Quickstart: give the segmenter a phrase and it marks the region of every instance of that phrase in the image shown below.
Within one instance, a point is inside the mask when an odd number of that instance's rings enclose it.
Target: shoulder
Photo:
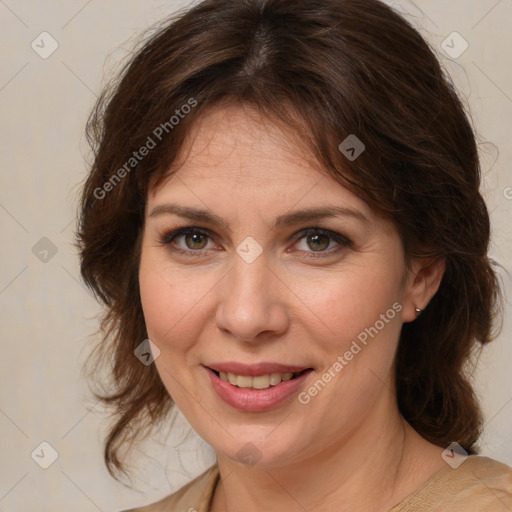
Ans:
[[[137,508],[124,511],[122,512],[173,512],[178,510],[185,512],[208,512],[215,488],[219,478],[219,471],[216,462],[211,467],[174,493],[157,502]]]
[[[464,510],[492,512],[503,512],[507,510],[512,510],[512,468],[507,465],[487,457],[473,455],[464,460],[461,465],[456,468],[448,466],[437,472],[422,486],[415,492],[389,512],[403,512],[411,510],[418,512],[449,510]]]

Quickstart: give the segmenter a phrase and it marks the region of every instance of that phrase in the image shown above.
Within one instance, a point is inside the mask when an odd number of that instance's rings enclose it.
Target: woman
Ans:
[[[105,460],[112,475],[125,470],[118,451],[165,420],[175,404],[216,454],[216,463],[188,485],[159,502],[134,511],[333,510],[367,511],[506,510],[512,508],[512,468],[476,453],[482,423],[481,412],[465,371],[476,349],[493,338],[492,323],[500,308],[500,290],[488,253],[490,219],[479,191],[480,175],[474,134],[458,97],[426,42],[402,17],[378,0],[205,0],[160,29],[128,63],[119,81],[101,96],[87,128],[96,157],[84,187],[78,236],[83,278],[105,304],[104,338],[93,361],[112,361],[113,393],[99,397],[113,406],[116,417],[105,444]]]

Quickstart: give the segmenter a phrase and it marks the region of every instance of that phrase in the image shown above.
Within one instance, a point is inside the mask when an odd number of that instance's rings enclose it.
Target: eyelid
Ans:
[[[347,245],[352,245],[352,242],[345,236],[340,233],[327,229],[317,226],[307,228],[300,230],[292,235],[292,240],[299,240],[311,234],[322,234],[331,238],[339,243]]]
[[[215,233],[206,228],[201,228],[194,226],[178,226],[170,231],[166,231],[160,238],[160,243],[166,246],[170,244],[175,239],[180,236],[191,234],[198,234],[209,237],[212,241],[216,241],[217,237]],[[204,250],[190,250],[189,251],[195,253],[199,253]],[[187,252],[187,249],[183,249],[184,252]],[[178,253],[181,250],[177,249]]]

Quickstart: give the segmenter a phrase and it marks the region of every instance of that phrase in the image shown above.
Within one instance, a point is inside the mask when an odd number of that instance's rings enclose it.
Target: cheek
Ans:
[[[384,383],[388,381],[392,367],[402,324],[401,317],[401,306],[400,270],[398,266],[392,267],[376,263],[362,266],[340,274],[337,279],[323,282],[323,294],[317,292],[311,295],[306,302],[313,310],[321,321],[318,326],[328,325],[328,336],[319,336],[311,331],[310,335],[322,353],[323,366],[320,377],[329,378],[329,391],[319,400],[328,406],[341,398],[346,408],[363,413],[381,391]],[[344,413],[339,412],[340,422]]]
[[[194,349],[195,341],[199,335],[199,322],[193,320],[197,310],[197,306],[205,292],[192,280],[170,268],[168,264],[150,250],[142,253],[139,274],[139,286],[142,306],[148,337],[160,349],[160,355],[155,361],[155,365],[167,391],[181,410],[186,410],[190,407],[188,394],[183,390],[190,387],[187,362],[187,356]]]
[[[179,320],[185,317],[187,310],[191,308],[188,303],[194,298],[190,288],[183,288],[184,284],[170,279],[169,274],[163,266],[151,256],[151,251],[142,252],[139,276],[139,285],[141,301],[149,337],[161,342],[171,333],[173,326],[177,324]]]
[[[200,331],[204,326],[205,317],[212,312],[205,310],[208,300],[208,293],[213,292],[216,282],[220,278],[213,273],[197,269],[189,271],[185,271],[172,266],[160,252],[148,250],[142,252],[139,274],[139,286],[143,311],[149,338],[156,343],[163,352],[175,352],[188,350],[199,337]]]
[[[320,277],[314,280],[298,281],[295,285],[297,294],[304,303],[324,325],[328,327],[331,334],[339,337],[344,340],[355,337],[358,333],[371,326],[383,315],[393,323],[399,323],[400,318],[397,309],[401,309],[398,305],[393,310],[393,304],[399,304],[402,298],[399,283],[399,276],[395,269],[376,264],[354,268],[328,278]]]

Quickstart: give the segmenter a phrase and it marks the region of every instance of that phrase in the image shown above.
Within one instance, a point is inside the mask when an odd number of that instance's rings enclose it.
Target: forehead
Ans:
[[[245,106],[232,106],[209,111],[194,124],[176,162],[176,170],[156,188],[151,188],[148,198],[149,206],[161,200],[194,198],[209,205],[214,203],[225,204],[227,199],[236,197],[237,201],[258,201],[260,208],[290,208],[300,202],[300,207],[315,206],[325,203],[356,207],[366,215],[371,216],[370,208],[363,202],[329,175],[312,154],[298,133],[269,118],[262,117],[259,113]]]
[[[177,167],[179,175],[196,176],[206,179],[228,174],[247,179],[266,176],[283,177],[283,173],[291,173],[297,175],[301,170],[303,175],[317,181],[320,168],[303,144],[298,134],[268,118],[263,117],[253,109],[245,106],[232,106],[207,111],[193,124],[173,167]]]

